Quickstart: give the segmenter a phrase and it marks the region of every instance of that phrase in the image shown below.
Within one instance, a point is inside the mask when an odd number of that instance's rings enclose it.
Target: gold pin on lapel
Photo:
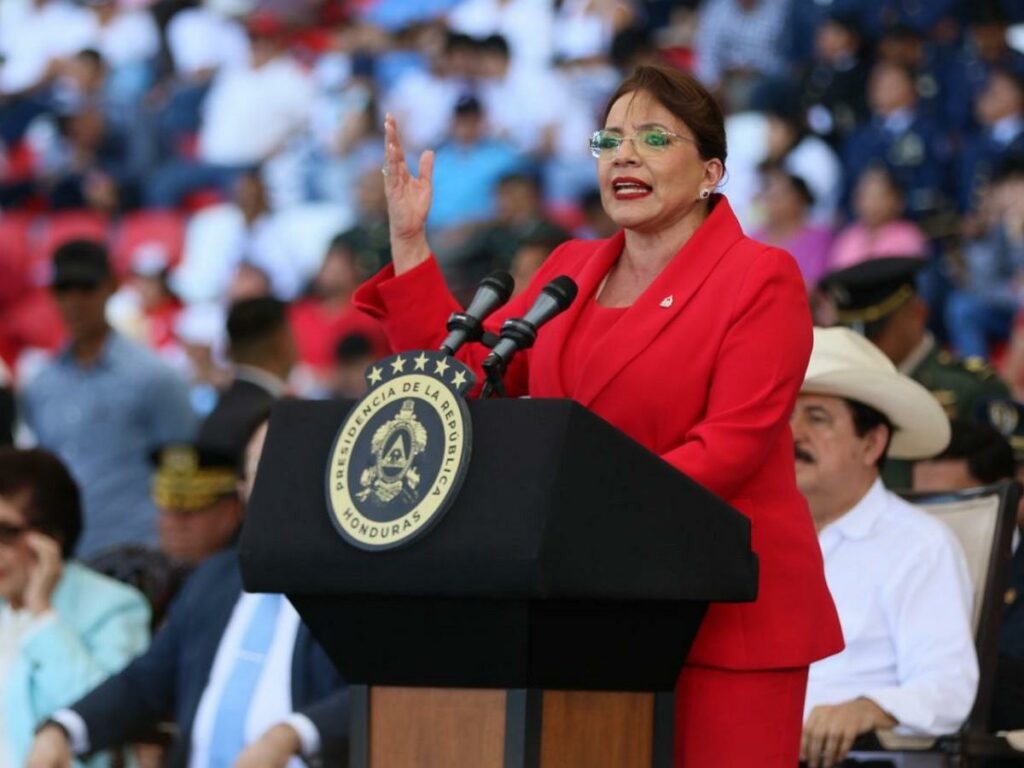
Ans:
[[[670,308],[672,305],[674,300],[672,295],[669,295],[660,302],[659,306],[663,308]]]

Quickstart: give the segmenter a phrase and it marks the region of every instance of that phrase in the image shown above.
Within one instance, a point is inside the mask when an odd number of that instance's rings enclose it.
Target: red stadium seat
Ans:
[[[171,266],[175,265],[180,261],[184,238],[186,218],[180,212],[165,210],[153,210],[136,212],[125,217],[122,221],[115,243],[113,254],[113,266],[116,274],[122,277],[130,271],[133,252],[142,245],[152,242],[160,243],[166,250]]]
[[[18,298],[29,286],[27,275],[31,258],[30,237],[31,215],[14,212],[5,212],[0,218],[0,308],[7,306]]]
[[[573,204],[549,205],[545,212],[551,221],[570,233],[580,228],[585,224],[585,220],[582,209],[578,206]]]
[[[41,222],[41,227],[33,252],[33,261],[48,264],[55,249],[66,241],[82,238],[95,239],[106,243],[108,239],[108,218],[95,212],[82,210],[83,211],[70,211],[51,214]]]
[[[53,351],[59,348],[65,341],[66,333],[55,302],[49,291],[43,288],[31,288],[11,305],[0,310],[0,354],[9,367],[14,368],[19,356],[24,349],[35,348]]]
[[[219,190],[215,188],[204,188],[195,191],[186,196],[181,205],[181,209],[188,213],[194,213],[204,208],[219,204],[225,202],[225,199]]]
[[[36,159],[35,154],[27,142],[23,141],[8,148],[6,155],[6,168],[3,180],[9,183],[23,181],[31,179],[35,171]]]

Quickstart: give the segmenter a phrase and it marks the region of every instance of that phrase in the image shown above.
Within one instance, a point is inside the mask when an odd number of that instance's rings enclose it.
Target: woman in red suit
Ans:
[[[676,763],[687,768],[793,768],[798,761],[808,664],[842,649],[841,631],[824,579],[820,550],[807,508],[795,485],[793,447],[788,421],[810,355],[812,328],[803,280],[789,254],[745,238],[725,198],[714,192],[724,173],[726,149],[722,114],[710,95],[693,78],[665,67],[643,66],[622,83],[611,100],[603,127],[592,139],[603,205],[622,230],[609,240],[568,242],[551,253],[527,290],[493,320],[522,315],[548,281],[561,273],[572,277],[580,288],[575,304],[545,327],[532,350],[515,358],[506,379],[510,394],[575,399],[746,514],[752,520],[752,544],[760,560],[759,598],[753,603],[711,605],[677,684]],[[386,119],[386,181],[394,262],[356,292],[356,304],[382,321],[395,350],[438,347],[448,314],[457,309],[424,237],[424,223],[431,199],[432,153],[423,153],[418,180],[409,174],[393,118]],[[459,357],[478,367],[487,350],[468,348]]]

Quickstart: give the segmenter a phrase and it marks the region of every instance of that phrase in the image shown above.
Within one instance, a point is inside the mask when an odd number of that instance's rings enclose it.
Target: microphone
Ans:
[[[511,296],[514,286],[514,281],[510,274],[499,269],[484,278],[465,312],[456,312],[449,317],[446,328],[450,332],[439,349],[452,357],[464,343],[480,340],[484,332],[482,322],[498,308],[506,303]]]
[[[512,358],[517,351],[527,349],[533,345],[540,327],[565,310],[576,297],[578,289],[576,283],[567,276],[563,275],[553,279],[541,291],[534,303],[522,318],[513,318],[506,320],[502,327],[500,339],[483,363],[483,367],[490,371],[500,373],[506,370]]]

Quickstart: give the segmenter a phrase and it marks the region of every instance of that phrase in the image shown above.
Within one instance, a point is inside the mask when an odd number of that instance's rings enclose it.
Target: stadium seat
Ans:
[[[108,218],[93,211],[82,210],[53,213],[41,220],[38,235],[33,247],[33,261],[48,264],[55,249],[65,242],[79,238],[97,239],[105,243],[108,241]]]
[[[181,257],[186,219],[181,213],[169,210],[138,211],[125,216],[116,235],[113,253],[113,268],[119,277],[126,275],[130,269],[132,256],[138,247],[147,243],[154,242],[161,244],[166,250],[171,266],[177,265]]]
[[[7,306],[21,296],[29,286],[28,275],[28,267],[31,255],[30,238],[31,216],[23,213],[13,212],[5,212],[0,218],[0,308]]]
[[[191,193],[184,198],[181,205],[181,209],[186,212],[191,214],[203,209],[226,202],[224,197],[219,190],[212,188],[204,188]]]
[[[36,157],[30,145],[24,140],[8,148],[6,155],[6,171],[4,181],[10,183],[24,181],[31,179],[36,169]]]

